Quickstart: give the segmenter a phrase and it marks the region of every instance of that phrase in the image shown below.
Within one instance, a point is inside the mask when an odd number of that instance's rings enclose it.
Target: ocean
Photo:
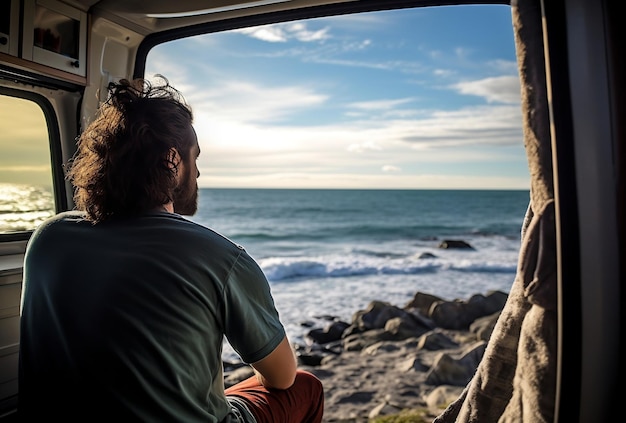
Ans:
[[[51,188],[24,184],[16,184],[0,182],[0,234],[23,231],[32,229],[54,214],[54,199]]]
[[[520,231],[529,200],[529,190],[309,190],[287,189],[200,189],[198,213],[189,219],[213,229],[244,247],[258,262],[268,278],[278,311],[292,342],[301,343],[310,326],[324,327],[328,315],[349,322],[356,311],[363,309],[374,299],[402,307],[419,291],[435,295],[447,300],[466,299],[475,294],[485,294],[491,290],[509,291],[515,276],[520,245]],[[51,214],[52,196],[39,189],[25,187],[9,190],[6,185],[0,198],[0,231],[5,232],[26,225],[35,225]],[[475,248],[469,250],[441,249],[438,245],[446,239],[463,240]],[[229,361],[238,358],[226,343],[223,356]],[[18,197],[20,206],[15,206]]]

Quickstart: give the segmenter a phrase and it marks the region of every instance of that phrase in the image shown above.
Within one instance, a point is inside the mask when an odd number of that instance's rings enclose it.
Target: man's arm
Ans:
[[[271,353],[261,360],[252,364],[259,382],[264,386],[268,388],[285,389],[289,388],[294,383],[297,369],[297,360],[289,341],[286,336],[281,342]]]

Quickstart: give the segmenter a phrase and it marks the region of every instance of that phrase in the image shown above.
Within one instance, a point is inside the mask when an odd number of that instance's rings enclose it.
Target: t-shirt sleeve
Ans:
[[[254,363],[264,358],[276,348],[285,336],[285,330],[279,318],[270,289],[269,284],[262,270],[258,265],[243,249],[240,255],[231,269],[224,292],[225,328],[225,335],[232,347],[245,363]]]

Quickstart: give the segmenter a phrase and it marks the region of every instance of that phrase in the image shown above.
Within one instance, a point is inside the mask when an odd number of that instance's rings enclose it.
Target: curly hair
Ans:
[[[97,117],[80,136],[76,154],[68,165],[67,178],[74,186],[74,201],[78,209],[86,212],[88,219],[95,223],[107,220],[113,217],[124,217],[137,215],[171,201],[176,185],[177,163],[172,156],[171,149],[175,148],[183,159],[187,160],[192,145],[187,136],[189,127],[193,121],[193,112],[180,93],[163,76],[158,77],[163,81],[158,85],[143,79],[125,80],[109,84],[109,97],[101,106]]]

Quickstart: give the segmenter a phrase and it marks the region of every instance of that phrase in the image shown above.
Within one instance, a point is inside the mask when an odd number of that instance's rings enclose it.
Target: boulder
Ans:
[[[423,316],[430,316],[430,309],[433,303],[444,301],[443,299],[437,296],[421,292],[417,292],[414,296],[413,299],[404,306],[404,309],[407,310],[417,309]]]
[[[486,342],[478,342],[465,349],[461,356],[456,358],[447,353],[442,353],[438,355],[426,378],[425,383],[431,385],[444,385],[465,386],[470,380],[475,372],[486,347]]]
[[[480,294],[473,295],[469,300],[465,301],[460,300],[448,301],[441,301],[433,303],[431,307],[429,316],[438,327],[456,330],[469,330],[469,326],[478,318],[492,314],[503,309],[508,295],[500,291],[490,291],[487,296]]]
[[[475,249],[470,244],[465,241],[461,240],[456,240],[446,239],[448,240],[443,240],[438,246],[438,248],[445,249]]]
[[[311,342],[316,343],[321,345],[336,341],[341,339],[344,331],[351,325],[346,322],[340,321],[336,321],[331,323],[322,329],[319,328],[313,329],[306,334],[305,339]]]
[[[433,330],[423,335],[419,338],[417,348],[427,350],[434,351],[444,349],[458,348],[459,344],[451,339],[446,335],[439,330]]]

